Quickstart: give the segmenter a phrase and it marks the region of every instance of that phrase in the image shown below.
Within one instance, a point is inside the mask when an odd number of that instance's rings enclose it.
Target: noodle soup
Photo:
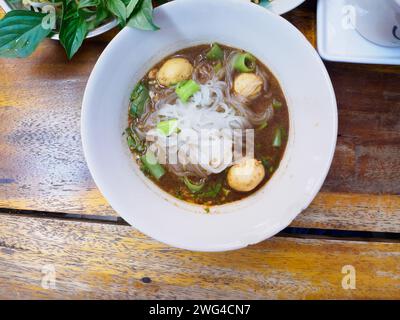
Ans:
[[[136,160],[147,177],[161,188],[179,199],[207,206],[218,205],[239,200],[252,194],[266,184],[278,167],[286,147],[289,127],[288,112],[286,101],[278,81],[265,65],[251,54],[237,49],[214,43],[187,48],[170,55],[151,68],[133,89],[128,110],[129,120],[126,136],[128,145]]]

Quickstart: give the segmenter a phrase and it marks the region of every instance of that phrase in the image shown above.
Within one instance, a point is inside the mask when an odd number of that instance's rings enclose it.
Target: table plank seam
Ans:
[[[326,229],[315,228],[287,227],[275,236],[282,237],[317,239],[341,240],[356,241],[371,241],[375,242],[400,243],[400,233],[392,232],[359,231],[355,230]],[[125,220],[120,217],[111,216],[93,215],[74,214],[54,212],[50,212],[27,210],[18,210],[14,209],[0,208],[0,216],[22,216],[31,218],[46,219],[52,218],[50,219],[69,221],[103,224],[126,226],[130,226]]]

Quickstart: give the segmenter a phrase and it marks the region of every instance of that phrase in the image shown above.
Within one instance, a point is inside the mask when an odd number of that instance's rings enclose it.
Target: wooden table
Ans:
[[[80,134],[80,116],[82,96],[89,75],[97,59],[117,31],[113,31],[87,42],[77,56],[69,63],[58,43],[50,40],[45,42],[31,58],[20,60],[0,60],[0,298],[131,298],[170,298],[174,299],[195,298],[304,298],[400,298],[400,67],[325,62],[337,95],[339,114],[339,130],[337,147],[332,167],[321,191],[308,209],[298,216],[289,229],[274,238],[238,251],[222,253],[195,253],[169,247],[147,237],[126,224],[109,206],[92,181],[82,153]],[[306,1],[302,6],[284,16],[303,32],[312,44],[316,46],[316,1]],[[356,289],[345,290],[342,286],[344,265],[354,266],[356,274]]]

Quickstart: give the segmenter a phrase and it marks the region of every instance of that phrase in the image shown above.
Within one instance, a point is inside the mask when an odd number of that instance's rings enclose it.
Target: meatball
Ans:
[[[187,59],[183,58],[173,58],[168,60],[162,65],[157,74],[157,79],[159,83],[164,86],[170,86],[175,84],[181,81],[190,79],[193,71],[193,67],[191,63]]]
[[[263,179],[265,175],[265,171],[264,167],[261,162],[255,159],[251,158],[242,158],[240,162],[232,166],[229,170],[227,176],[227,182],[231,188],[237,191],[243,192],[247,192],[252,190],[258,186]]]
[[[235,93],[242,96],[246,98],[253,98],[258,95],[261,91],[264,83],[262,78],[253,73],[242,73],[237,76],[236,77],[234,81],[234,89]]]

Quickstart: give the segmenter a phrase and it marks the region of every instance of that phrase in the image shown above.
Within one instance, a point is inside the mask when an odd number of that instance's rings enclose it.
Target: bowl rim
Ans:
[[[256,5],[246,4],[255,8],[251,10],[259,10],[259,14],[270,15],[272,19],[280,19],[284,23],[291,33],[303,41],[305,49],[315,65],[324,81],[327,96],[330,100],[327,103],[333,116],[328,120],[332,130],[329,134],[329,141],[326,141],[329,147],[329,155],[327,151],[324,159],[323,164],[318,172],[318,179],[304,197],[301,203],[303,207],[298,209],[294,209],[288,214],[281,218],[279,222],[270,227],[264,232],[254,235],[250,238],[233,243],[227,243],[215,245],[210,244],[193,246],[174,241],[163,235],[155,235],[149,232],[145,231],[143,225],[138,226],[138,222],[131,224],[136,228],[148,235],[160,241],[176,247],[196,251],[223,251],[237,249],[262,241],[274,235],[289,225],[296,216],[310,204],[320,189],[327,175],[331,165],[336,145],[338,124],[336,99],[331,80],[325,66],[316,51],[301,32],[284,19]],[[96,167],[95,162],[90,154],[88,124],[87,126],[89,107],[89,97],[94,89],[92,86],[92,81],[99,77],[100,72],[95,67],[89,79],[85,92],[83,103],[81,122],[82,138],[83,149],[88,166],[93,178],[97,185],[101,184],[101,179],[95,169]],[[197,2],[194,0],[176,0],[156,9],[157,10],[167,10],[171,6],[178,6],[183,3]],[[103,64],[109,51],[112,51],[110,45],[99,58],[98,64]],[[227,2],[244,3],[240,0],[225,0]],[[119,37],[123,37],[127,30],[123,30],[115,39]],[[119,211],[116,204],[112,204],[115,210]],[[107,197],[106,192],[99,190]],[[160,197],[160,201],[164,201]]]

